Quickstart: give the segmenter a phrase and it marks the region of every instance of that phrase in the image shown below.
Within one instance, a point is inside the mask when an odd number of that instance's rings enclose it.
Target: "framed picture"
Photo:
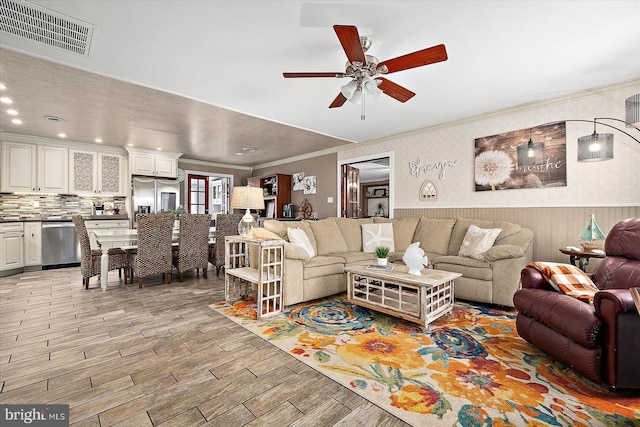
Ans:
[[[373,191],[373,196],[376,197],[385,197],[386,195],[386,189],[382,188],[378,188]]]
[[[304,179],[304,174],[302,171],[301,173],[297,173],[293,174],[292,178],[293,180],[293,190],[295,191],[299,191],[304,190],[304,184],[305,186]]]
[[[479,138],[475,139],[475,191],[490,191],[529,188],[543,188],[563,186],[567,186],[566,167],[566,122],[558,122],[546,125]],[[528,149],[528,140],[532,140],[532,145]]]
[[[316,176],[308,176],[304,178],[304,194],[316,194]]]

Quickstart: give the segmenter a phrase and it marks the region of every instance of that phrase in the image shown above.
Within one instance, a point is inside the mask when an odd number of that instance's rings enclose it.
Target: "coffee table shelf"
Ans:
[[[365,266],[354,266],[345,268],[347,275],[347,298],[348,302],[392,315],[421,325],[427,330],[429,324],[441,316],[452,312],[454,299],[454,279],[462,275],[456,273],[427,269],[423,270],[421,276],[408,275],[408,268],[403,265],[396,265],[392,271],[367,270]]]

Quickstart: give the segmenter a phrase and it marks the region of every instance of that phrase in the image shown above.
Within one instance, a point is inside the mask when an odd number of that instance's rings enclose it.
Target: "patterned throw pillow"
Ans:
[[[389,222],[390,223],[383,223],[361,224],[362,232],[363,252],[375,252],[375,248],[379,246],[385,246],[390,248],[390,252],[395,252],[394,241],[393,224]]]
[[[577,267],[569,264],[546,262],[533,262],[526,265],[540,271],[554,289],[560,292],[578,299],[584,302],[592,303],[594,296],[599,290],[587,274]]]
[[[484,253],[490,249],[501,232],[503,230],[499,228],[487,229],[483,229],[474,225],[470,225],[464,238],[458,254],[460,256],[473,258],[482,260]]]

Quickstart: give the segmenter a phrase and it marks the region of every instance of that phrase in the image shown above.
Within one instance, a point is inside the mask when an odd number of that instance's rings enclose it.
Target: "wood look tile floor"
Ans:
[[[162,283],[159,276],[145,280],[145,288],[139,289],[137,285],[124,285],[115,272],[111,272],[108,291],[102,291],[96,278],[92,278],[89,291],[83,288],[79,267],[31,272],[0,278],[0,404],[69,404],[72,426],[333,426],[403,426],[407,424],[207,307],[224,299],[224,280],[216,278],[215,269],[209,270],[208,279],[186,272],[184,282]]]

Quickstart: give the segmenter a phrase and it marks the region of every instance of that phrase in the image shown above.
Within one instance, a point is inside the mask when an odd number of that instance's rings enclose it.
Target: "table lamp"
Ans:
[[[247,235],[251,229],[257,226],[256,222],[250,211],[251,209],[260,210],[265,208],[264,201],[263,189],[259,187],[251,187],[247,185],[246,187],[234,187],[231,202],[231,207],[234,209],[246,209],[246,213],[238,224],[238,233],[242,236],[247,236]]]

